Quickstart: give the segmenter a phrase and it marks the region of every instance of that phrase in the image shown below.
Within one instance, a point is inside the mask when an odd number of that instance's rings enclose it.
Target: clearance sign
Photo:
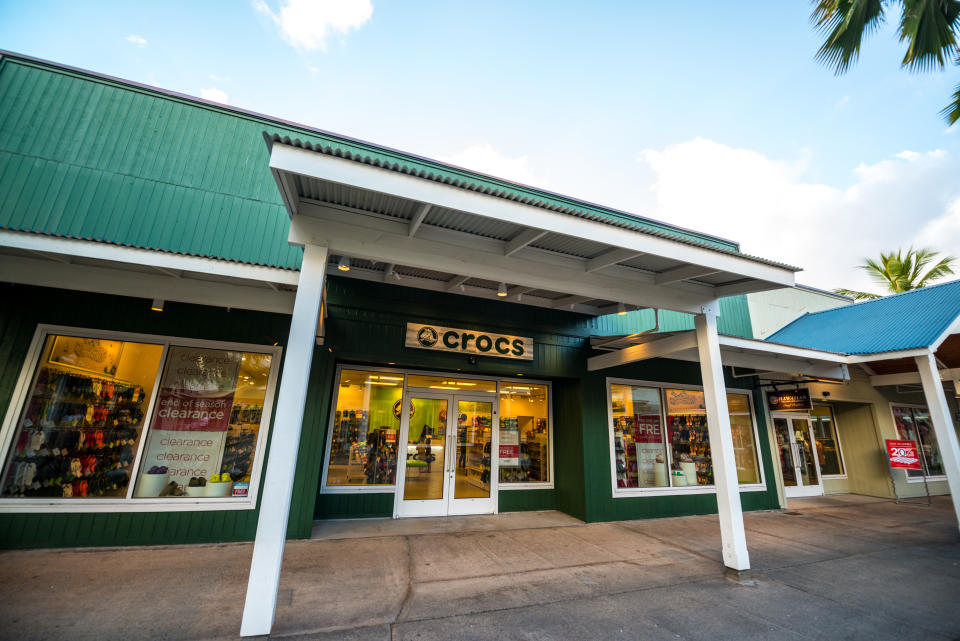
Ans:
[[[886,445],[887,453],[891,468],[898,469],[913,469],[922,470],[916,444],[912,441],[898,440],[886,439]]]
[[[407,323],[405,343],[406,347],[521,360],[533,360],[533,339],[529,337],[522,337],[431,325]]]

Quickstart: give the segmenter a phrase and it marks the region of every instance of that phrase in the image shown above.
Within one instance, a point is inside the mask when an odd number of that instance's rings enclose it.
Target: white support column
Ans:
[[[311,367],[328,253],[328,248],[307,244],[305,247],[286,350],[260,506],[259,517],[241,626],[241,636],[261,636],[270,634],[274,619],[278,586],[285,541],[308,382]]]
[[[955,514],[960,520],[960,448],[943,388],[940,375],[934,355],[931,353],[924,356],[915,356],[926,401],[952,498]]]
[[[716,312],[695,315],[695,325],[704,392],[704,397],[721,531],[723,560],[726,567],[739,571],[750,569],[749,555],[747,550],[734,451],[716,321]]]

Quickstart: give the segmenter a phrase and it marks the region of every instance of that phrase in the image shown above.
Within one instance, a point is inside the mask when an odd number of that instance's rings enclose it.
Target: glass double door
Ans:
[[[811,422],[807,415],[782,415],[773,414],[773,422],[786,496],[790,498],[823,495],[823,488],[817,453],[817,443],[814,437]]]
[[[494,513],[496,509],[496,488],[498,476],[495,438],[497,424],[494,397],[463,394],[449,394],[410,390],[402,402],[400,437],[401,448],[398,463],[398,490],[396,496],[395,513],[397,517],[435,516]]]

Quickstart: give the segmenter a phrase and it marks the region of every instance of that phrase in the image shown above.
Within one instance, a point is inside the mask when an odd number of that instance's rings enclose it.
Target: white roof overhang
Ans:
[[[844,381],[850,379],[846,355],[784,345],[720,334],[719,339],[722,363],[726,366],[749,368],[760,372],[784,374],[789,376]],[[591,342],[594,349],[611,351],[588,358],[588,370],[593,371],[657,357],[698,362],[699,357],[695,330],[677,332],[645,333],[615,337],[592,337]]]
[[[332,264],[345,255],[351,262],[351,270],[341,275],[493,298],[501,282],[508,286],[509,300],[594,314],[611,313],[621,303],[632,308],[661,308],[697,314],[714,307],[717,298],[793,285],[795,269],[728,250],[632,230],[458,187],[276,141],[272,142],[270,166],[291,219],[290,243],[301,245],[311,243],[329,247]]]

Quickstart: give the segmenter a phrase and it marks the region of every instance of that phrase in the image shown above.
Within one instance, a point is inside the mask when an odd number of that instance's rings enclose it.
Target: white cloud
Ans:
[[[200,93],[202,98],[206,100],[227,104],[229,101],[229,95],[224,91],[215,87],[211,87],[209,88],[201,89]]]
[[[219,76],[213,73],[209,74],[209,79],[216,83],[223,84],[228,83],[232,80],[229,77]]]
[[[802,180],[809,158],[788,162],[771,159],[754,151],[729,146],[699,138],[657,150],[643,150],[638,158],[652,174],[653,209],[642,212],[656,219],[739,241],[744,252],[797,265],[806,269],[798,275],[798,282],[825,288],[877,289],[863,271],[855,268],[865,256],[876,257],[880,252],[915,246],[929,246],[949,254],[960,255],[960,161],[943,150],[924,152],[905,151],[886,160],[854,168],[854,182],[844,189]]]
[[[140,47],[143,47],[147,45],[147,40],[139,35],[134,34],[130,34],[123,39],[134,44]]]
[[[526,155],[511,157],[505,155],[495,149],[489,143],[479,143],[450,155],[439,155],[435,157],[440,161],[505,179],[529,185],[545,188],[545,181],[534,174],[529,165],[529,161]]]
[[[270,17],[281,30],[285,39],[295,48],[306,50],[320,49],[325,51],[328,38],[334,35],[344,36],[352,29],[358,29],[372,18],[373,9],[370,0],[283,0],[277,13],[263,0],[252,0],[256,10]]]

